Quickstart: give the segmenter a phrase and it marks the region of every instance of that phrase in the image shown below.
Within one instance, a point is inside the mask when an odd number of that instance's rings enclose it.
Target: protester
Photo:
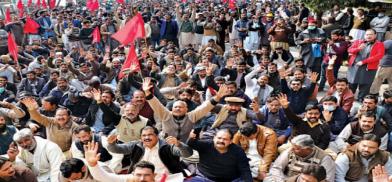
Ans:
[[[391,88],[385,89],[385,81],[389,80],[391,28],[387,26],[391,13],[387,6],[356,1],[344,5],[335,1],[319,3],[312,1],[295,2],[289,1],[240,1],[232,0],[196,1],[175,0],[125,1],[68,0],[64,3],[59,1],[25,1],[19,0],[4,6],[0,23],[0,155],[16,153],[12,138],[29,128],[35,137],[26,137],[27,143],[37,143],[36,153],[20,141],[22,154],[15,162],[22,158],[38,177],[38,181],[48,180],[47,175],[52,171],[51,181],[63,180],[98,181],[168,181],[178,182],[186,180],[217,181],[267,181],[282,158],[277,155],[289,153],[299,161],[306,161],[312,152],[331,155],[333,159],[340,153],[358,144],[367,133],[375,134],[382,141],[378,148],[392,151],[392,99]],[[280,175],[279,181],[334,181],[333,160],[325,157],[328,163],[325,167],[304,165],[287,176]],[[314,145],[296,147],[293,138],[304,135],[310,136]],[[197,134],[197,138],[189,140],[194,151],[185,145],[191,133]],[[217,136],[224,139],[225,146],[216,145]],[[369,179],[370,169],[357,179]],[[281,165],[285,175],[293,166]],[[65,167],[59,173],[61,161]],[[56,162],[43,160],[45,156]],[[210,146],[198,148],[199,144]],[[53,158],[51,154],[62,157]],[[353,5],[360,4],[360,9]]]

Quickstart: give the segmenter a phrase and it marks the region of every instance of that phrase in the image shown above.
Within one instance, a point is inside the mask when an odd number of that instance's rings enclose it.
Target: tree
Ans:
[[[342,8],[346,6],[347,7],[357,7],[355,6],[370,4],[365,2],[367,1],[365,0],[301,0],[306,6],[307,7],[315,12],[324,12],[324,11],[332,9],[333,6],[337,4]]]

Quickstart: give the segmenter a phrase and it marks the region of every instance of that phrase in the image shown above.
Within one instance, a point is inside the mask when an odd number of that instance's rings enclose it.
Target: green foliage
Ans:
[[[299,2],[303,2],[306,6],[307,7],[313,11],[318,12],[323,12],[331,9],[335,4],[339,4],[341,6],[339,7],[350,6],[350,7],[354,6],[361,5],[358,3],[362,1],[354,0],[302,0]]]

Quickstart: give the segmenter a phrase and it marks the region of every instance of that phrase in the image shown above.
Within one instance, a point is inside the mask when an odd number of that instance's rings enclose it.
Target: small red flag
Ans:
[[[168,177],[167,173],[164,173],[161,178],[159,182],[166,182],[167,177]]]
[[[234,10],[236,8],[235,5],[235,0],[229,0],[229,9]]]
[[[18,0],[17,5],[17,7],[19,11],[23,11],[24,6],[23,5],[22,0]]]
[[[47,9],[47,5],[46,0],[42,0],[42,7],[45,9]]]
[[[134,65],[137,70],[140,70],[140,66],[136,53],[135,48],[133,44],[131,44],[129,50],[127,58],[125,62],[124,62],[120,72],[118,76],[119,79],[121,79],[124,75],[123,71],[131,67],[131,65]],[[133,71],[132,69],[131,71]]]
[[[39,9],[41,5],[41,1],[39,0],[37,0],[36,5],[37,9]]]
[[[214,96],[215,96],[217,92],[216,90],[209,86],[208,89],[213,97]]]
[[[24,26],[24,33],[30,33],[34,34],[38,33],[38,30],[40,26],[38,23],[29,17],[27,17],[26,20],[26,22]]]
[[[139,12],[136,16],[135,16],[125,24],[125,26],[114,34],[111,37],[119,41],[121,44],[126,45],[133,42],[136,38],[141,38],[145,37],[146,33],[145,35],[144,22],[142,17]]]
[[[49,5],[50,9],[54,9],[56,5],[56,0],[49,0]]]
[[[92,36],[93,34],[93,38],[92,43],[99,43],[101,40],[101,36],[100,31],[97,25],[93,31]]]
[[[17,63],[18,60],[17,59],[18,54],[17,45],[14,39],[14,37],[12,33],[10,31],[8,34],[8,48],[9,54],[13,57],[15,62]]]
[[[11,17],[10,9],[8,8],[6,9],[5,20],[6,25],[7,24],[12,22]]]
[[[116,3],[123,4],[126,2],[124,0],[115,0],[118,2]]]
[[[94,11],[99,9],[99,4],[98,0],[87,0],[86,4],[87,8],[91,11]]]
[[[31,6],[32,2],[32,0],[28,0],[27,5],[29,8]]]

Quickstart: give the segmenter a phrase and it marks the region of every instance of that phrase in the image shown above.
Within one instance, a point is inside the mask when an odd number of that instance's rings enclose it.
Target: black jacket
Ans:
[[[159,140],[159,156],[162,162],[166,167],[171,174],[182,172],[186,176],[187,176],[181,164],[180,157],[188,157],[192,155],[193,151],[186,145],[182,143],[179,148],[173,145],[168,145],[164,140]],[[122,144],[109,144],[107,148],[110,152],[122,154],[126,155],[130,155],[131,160],[130,171],[132,171],[135,164],[139,162],[142,158],[145,152],[144,147],[141,141],[133,141],[128,143]]]

